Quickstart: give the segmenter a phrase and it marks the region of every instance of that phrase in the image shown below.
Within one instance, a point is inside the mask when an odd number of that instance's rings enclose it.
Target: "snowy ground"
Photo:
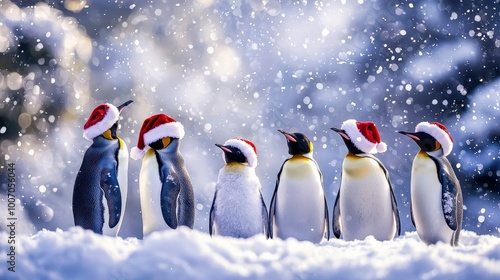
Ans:
[[[478,235],[470,231],[463,232],[460,247],[453,248],[445,244],[426,246],[418,238],[415,232],[409,232],[391,242],[379,242],[369,237],[363,241],[350,242],[334,239],[316,245],[291,239],[287,240],[267,240],[261,235],[248,240],[219,237],[211,238],[208,234],[183,228],[178,230],[155,233],[143,240],[132,238],[123,239],[96,235],[78,228],[72,228],[68,231],[42,231],[31,237],[19,236],[16,242],[16,272],[11,272],[4,268],[0,270],[0,279],[235,279],[239,278],[260,279],[500,279],[500,238],[487,235]],[[5,267],[8,247],[2,242],[0,261]],[[1,231],[0,240],[7,240],[7,233]]]

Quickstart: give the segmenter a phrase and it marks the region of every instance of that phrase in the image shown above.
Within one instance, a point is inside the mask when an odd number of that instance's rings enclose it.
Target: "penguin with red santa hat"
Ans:
[[[268,212],[261,193],[261,183],[255,172],[257,164],[257,150],[254,144],[250,140],[239,138],[228,139],[223,145],[216,144],[223,152],[223,157],[225,165],[219,172],[209,218],[209,234],[214,234],[239,238],[247,238],[259,234],[268,235]]]
[[[145,119],[141,128],[137,145],[131,149],[131,157],[136,160],[142,159],[139,181],[139,190],[143,224],[143,235],[147,236],[153,232],[168,229],[175,229],[179,226],[186,226],[193,229],[195,213],[193,188],[190,177],[179,149],[180,143],[185,134],[183,124],[164,114],[158,114]]]
[[[453,139],[445,126],[437,122],[422,122],[416,125],[415,133],[400,131],[400,133],[413,139],[420,148],[413,161],[411,177],[411,202],[410,206],[411,214],[411,219],[421,240],[427,244],[433,244],[440,241],[458,247],[463,215],[463,201],[461,188],[452,166],[446,156],[450,154],[453,147]]]
[[[82,164],[75,181],[72,203],[72,207],[75,226],[91,230],[99,234],[114,236],[118,234],[123,220],[128,187],[128,149],[124,141],[117,136],[118,122],[121,111],[133,101],[130,100],[117,107],[108,103],[102,104],[96,107],[85,124],[83,137],[93,142],[85,153]]]
[[[340,186],[333,209],[333,234],[339,239],[341,235],[344,240],[362,240],[369,236],[373,236],[376,240],[392,240],[395,236],[400,234],[400,223],[399,212],[387,169],[373,154],[385,152],[388,146],[382,141],[378,130],[373,122],[360,122],[352,119],[344,121],[340,129],[331,128],[340,135],[349,152],[343,160]]]

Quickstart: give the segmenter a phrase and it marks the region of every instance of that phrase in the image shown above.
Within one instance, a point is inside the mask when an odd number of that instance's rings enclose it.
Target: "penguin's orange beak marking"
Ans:
[[[414,135],[408,134],[405,135],[417,141],[420,141],[420,138]]]
[[[296,142],[298,141],[291,135],[286,131],[282,129],[279,129],[277,130],[281,133],[286,137],[287,141]]]
[[[295,138],[294,139],[291,135],[285,134],[284,134],[287,140],[293,142],[297,142]]]
[[[346,140],[350,140],[350,138],[347,134],[342,132],[338,132],[341,136],[342,137],[346,139]]]
[[[215,145],[224,151],[227,152],[232,153],[232,151],[228,148],[222,145],[218,144]]]
[[[336,132],[342,137],[347,140],[350,140],[350,137],[344,132],[345,131],[337,128],[332,128],[330,129]]]
[[[420,141],[420,138],[410,133],[405,132],[403,131],[398,132],[413,139],[416,141]]]

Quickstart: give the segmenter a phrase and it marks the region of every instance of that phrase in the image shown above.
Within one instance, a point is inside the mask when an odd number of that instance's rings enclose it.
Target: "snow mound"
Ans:
[[[239,278],[262,279],[451,279],[500,279],[500,238],[487,235],[480,235],[464,230],[461,240],[461,246],[454,248],[442,243],[427,246],[419,240],[415,232],[410,232],[390,242],[380,242],[370,237],[362,241],[349,242],[333,239],[317,245],[292,239],[284,240],[268,240],[262,235],[247,239],[238,239],[222,237],[211,237],[205,233],[182,228],[175,231],[167,231],[154,233],[144,239],[112,237],[102,236],[77,228],[72,228],[68,231],[41,231],[32,237],[20,236],[16,238],[16,273],[6,269],[8,246],[2,241],[0,261],[5,265],[0,272],[0,279],[235,279]],[[0,240],[8,240],[7,232],[0,232]]]

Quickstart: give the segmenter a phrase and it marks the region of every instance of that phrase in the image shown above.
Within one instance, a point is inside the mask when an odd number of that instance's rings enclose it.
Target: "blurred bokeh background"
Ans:
[[[409,216],[409,196],[411,164],[418,147],[409,139],[396,132],[400,130],[412,131],[420,121],[439,121],[447,126],[454,139],[454,149],[449,157],[461,183],[465,198],[464,229],[500,237],[500,40],[498,0],[482,1],[427,0],[401,1],[360,0],[356,1],[223,0],[135,1],[62,0],[28,1],[1,0],[0,5],[0,161],[0,225],[4,231],[7,212],[7,163],[16,163],[18,234],[32,234],[41,229],[67,229],[73,226],[71,203],[74,181],[84,153],[91,143],[82,137],[83,125],[94,107],[106,101],[118,105],[129,99],[135,101],[123,111],[119,134],[130,148],[136,145],[138,133],[143,120],[153,114],[163,112],[182,123],[187,131],[180,147],[196,189],[196,229],[207,232],[209,212],[218,171],[223,165],[220,150],[213,145],[234,137],[244,137],[256,143],[259,160],[257,173],[261,180],[266,204],[270,201],[278,171],[287,154],[286,141],[277,128],[305,133],[315,143],[314,155],[322,171],[330,211],[339,185],[342,160],[347,151],[340,137],[329,129],[350,118],[375,122],[388,146],[388,152],[377,155],[389,170],[400,211],[403,231],[414,231]],[[129,169],[129,196],[120,237],[143,237],[138,191],[139,161],[130,160]]]

